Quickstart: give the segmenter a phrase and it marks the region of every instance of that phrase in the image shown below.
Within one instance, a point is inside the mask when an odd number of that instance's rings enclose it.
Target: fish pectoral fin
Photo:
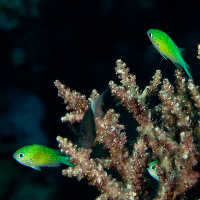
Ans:
[[[158,50],[155,48],[153,44],[148,46],[147,47],[146,49],[149,55],[149,53],[152,54],[159,54]]]
[[[36,170],[41,171],[41,168],[38,166],[29,166],[32,168]]]
[[[166,59],[168,58],[160,52],[159,47],[157,44],[158,49],[157,47],[156,49],[156,46],[152,45],[148,47],[149,51],[148,49],[149,53],[150,51],[156,54],[158,54],[158,53],[164,57]],[[150,48],[151,48],[151,49],[150,50]]]
[[[79,134],[79,132],[76,127],[71,124],[67,124],[67,126],[71,129],[74,134],[78,136]]]

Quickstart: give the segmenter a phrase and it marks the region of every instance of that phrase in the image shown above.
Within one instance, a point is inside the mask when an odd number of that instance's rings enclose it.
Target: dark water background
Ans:
[[[68,86],[88,96],[95,87],[99,93],[106,89],[109,80],[117,80],[114,70],[116,60],[120,58],[127,63],[131,70],[137,77],[137,83],[142,90],[149,82],[157,69],[161,69],[164,77],[169,78],[170,82],[174,83],[174,73],[175,67],[171,62],[166,60],[149,46],[151,45],[146,33],[149,28],[157,28],[169,33],[177,45],[186,49],[185,60],[191,68],[195,79],[195,83],[199,84],[200,67],[197,58],[197,46],[200,42],[199,10],[198,1],[190,2],[147,0],[101,0],[93,1],[35,0],[26,1],[22,0],[0,1],[0,199],[15,200],[36,200],[93,199],[100,194],[94,186],[88,186],[87,179],[79,182],[75,179],[70,179],[61,175],[61,168],[45,168],[40,172],[19,164],[12,158],[12,154],[21,147],[30,144],[43,144],[53,148],[57,148],[56,135],[73,138],[73,134],[66,125],[61,123],[60,119],[65,113],[65,107],[61,98],[58,98],[54,82],[57,79]]]

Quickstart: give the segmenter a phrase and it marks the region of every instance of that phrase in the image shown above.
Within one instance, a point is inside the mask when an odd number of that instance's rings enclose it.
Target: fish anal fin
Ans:
[[[32,168],[36,170],[41,171],[41,168],[38,166],[29,166]]]
[[[183,59],[182,63],[177,63],[173,62],[177,68],[183,68],[187,74],[190,78],[193,78],[191,73],[191,69]]]
[[[167,57],[160,52],[159,52],[163,57],[164,58],[167,60]]]

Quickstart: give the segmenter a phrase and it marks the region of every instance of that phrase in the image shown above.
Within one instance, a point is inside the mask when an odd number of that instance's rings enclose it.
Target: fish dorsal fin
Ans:
[[[70,161],[70,157],[68,156],[60,156],[59,161],[59,162],[73,167],[76,165],[73,165]]]
[[[178,46],[178,49],[181,55],[183,56],[187,53],[186,52],[185,48],[179,48]]]
[[[55,150],[55,153],[60,156],[66,155],[64,154],[66,153],[61,153],[61,151],[59,150]]]
[[[110,91],[110,90],[109,86],[107,89],[103,91],[100,95],[94,97],[91,101],[91,108],[93,112],[94,116],[94,118],[101,117],[105,114],[104,113],[102,109],[102,108],[104,104],[104,97],[106,93]]]

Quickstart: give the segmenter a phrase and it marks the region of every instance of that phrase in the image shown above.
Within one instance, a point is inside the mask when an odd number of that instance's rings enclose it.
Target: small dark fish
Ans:
[[[91,105],[89,108],[86,112],[83,118],[80,129],[79,140],[80,146],[84,148],[91,148],[94,144],[94,143],[96,136],[96,128],[95,119],[98,117],[102,117],[104,113],[102,109],[104,102],[104,95],[111,89],[107,88],[104,92],[97,96],[91,101]]]
[[[89,108],[86,112],[83,118],[80,129],[79,140],[80,146],[84,148],[90,148],[94,145],[94,141],[96,137],[96,127],[94,115],[92,110],[90,106]]]

